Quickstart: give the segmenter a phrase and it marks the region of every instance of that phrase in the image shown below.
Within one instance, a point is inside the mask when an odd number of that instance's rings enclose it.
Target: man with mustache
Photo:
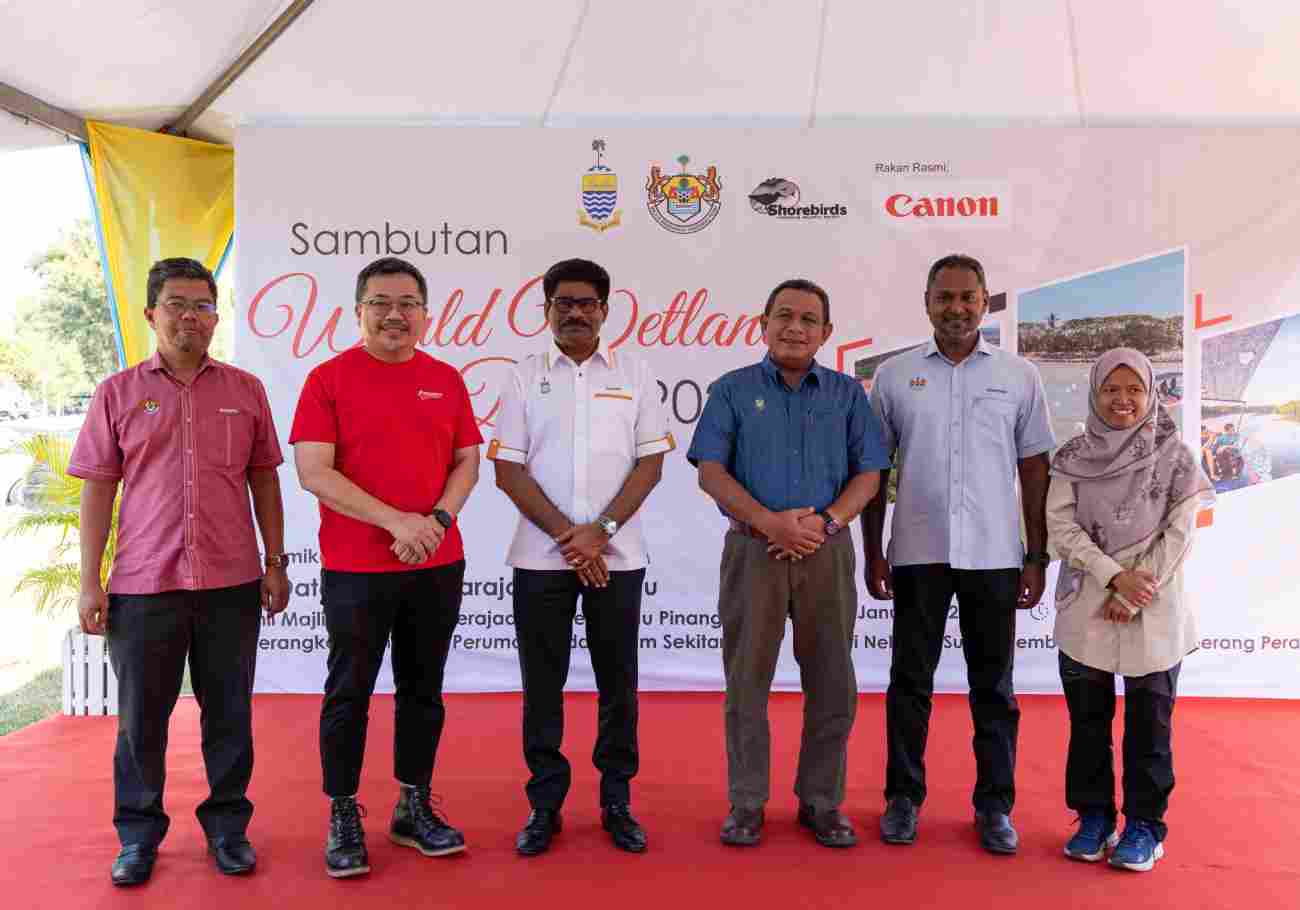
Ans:
[[[794,649],[806,702],[795,791],[800,801],[798,819],[824,847],[851,847],[857,834],[840,809],[845,793],[847,741],[856,712],[857,693],[851,646],[857,606],[855,552],[847,527],[876,492],[880,470],[889,464],[878,422],[858,381],[817,364],[815,354],[832,334],[828,293],[810,281],[795,279],[782,282],[768,296],[761,321],[769,354],[757,364],[728,372],[713,385],[687,457],[698,468],[700,487],[715,500],[730,522],[721,560],[718,612],[722,623],[726,698],[725,716],[730,812],[719,834],[726,845],[758,845],[770,792],[770,739],[767,705],[787,617],[792,620]]]
[[[457,517],[477,481],[480,435],[463,380],[456,369],[416,348],[429,322],[426,279],[413,264],[390,256],[368,264],[357,277],[354,307],[363,342],[312,369],[300,396],[290,439],[302,487],[320,499],[321,598],[329,634],[328,672],[320,721],[320,749],[325,791],[332,801],[325,857],[328,876],[349,877],[370,871],[357,795],[365,746],[369,702],[390,636],[395,693],[394,767],[400,792],[389,829],[390,840],[433,857],[464,851],[464,835],[450,825],[430,793],[432,770],[445,718],[441,687],[451,639],[458,622],[466,560]]]
[[[894,601],[892,664],[886,700],[888,761],[881,835],[886,844],[910,844],[916,839],[918,811],[926,795],[924,758],[935,674],[954,593],[958,601],[962,644],[968,672],[977,774],[973,797],[975,821],[983,847],[994,854],[1015,854],[1019,839],[1009,817],[1014,801],[1014,772],[1019,715],[1012,680],[1016,610],[1033,608],[1043,593],[1047,563],[1046,500],[1049,476],[1048,452],[1054,445],[1041,377],[1029,361],[986,344],[979,331],[989,305],[983,266],[968,255],[950,255],[937,260],[929,270],[923,303],[935,334],[930,342],[886,361],[877,371],[871,397],[898,465],[897,496],[888,555],[882,545],[888,471],[862,520],[868,590],[875,599]],[[1023,511],[1028,553],[1021,540],[1019,511]]]
[[[525,789],[532,810],[515,843],[519,855],[543,854],[561,827],[560,811],[571,784],[570,765],[560,750],[563,730],[563,689],[569,670],[576,605],[581,597],[588,648],[599,694],[598,732],[592,761],[600,772],[601,823],[619,849],[639,854],[648,846],[644,830],[630,812],[630,782],[638,769],[637,719],[638,637],[643,582],[649,558],[638,509],[661,478],[664,454],[675,447],[660,401],[656,379],[645,361],[629,351],[613,352],[600,333],[609,311],[610,277],[603,267],[585,259],[556,262],[543,276],[544,310],[554,343],[516,366],[502,394],[496,435],[489,447],[498,485],[521,511],[508,556],[513,575],[513,606],[523,689],[523,749],[531,776]]]
[[[257,858],[245,832],[254,808],[246,795],[253,767],[251,701],[261,609],[274,615],[287,607],[289,588],[283,551],[283,515],[277,468],[283,460],[264,387],[254,375],[206,356],[218,320],[216,281],[206,267],[191,258],[158,260],[149,271],[145,315],[158,343],[154,356],[105,380],[97,389],[69,460],[68,474],[84,479],[80,503],[81,583],[79,618],[84,633],[106,636],[118,684],[119,716],[113,771],[116,827],[122,847],[110,874],[114,886],[138,885],[148,880],[170,821],[163,807],[168,721],[180,691],[187,657],[202,730],[202,751],[211,793],[195,810],[219,872],[251,874]],[[106,593],[101,575],[119,482],[122,486],[116,550]],[[254,518],[265,549],[265,568],[259,554]]]

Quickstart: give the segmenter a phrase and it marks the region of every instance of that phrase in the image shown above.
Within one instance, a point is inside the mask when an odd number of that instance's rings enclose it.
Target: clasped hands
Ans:
[[[803,507],[769,514],[756,529],[766,537],[769,543],[767,552],[778,560],[789,559],[796,561],[813,554],[826,541],[825,520],[811,507]]]
[[[445,536],[447,530],[432,516],[426,516],[415,513],[402,513],[385,528],[395,538],[389,548],[401,562],[412,565],[417,565],[426,561],[435,553]]]
[[[1129,623],[1137,616],[1140,610],[1150,604],[1158,588],[1156,577],[1145,570],[1123,570],[1111,579],[1109,586],[1118,596],[1108,597],[1103,607],[1103,619],[1121,623]]]
[[[577,525],[571,525],[554,539],[567,563],[574,568],[583,584],[588,587],[601,588],[608,586],[609,572],[602,553],[609,540],[603,528],[593,522]]]

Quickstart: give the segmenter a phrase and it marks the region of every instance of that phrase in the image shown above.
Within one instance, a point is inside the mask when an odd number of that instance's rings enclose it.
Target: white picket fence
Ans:
[[[62,647],[63,671],[63,713],[67,715],[116,715],[118,711],[118,692],[117,680],[109,661],[105,637],[97,635],[87,635],[77,629],[70,629],[66,635]]]

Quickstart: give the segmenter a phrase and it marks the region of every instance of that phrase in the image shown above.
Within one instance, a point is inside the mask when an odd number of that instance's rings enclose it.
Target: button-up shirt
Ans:
[[[757,364],[730,371],[713,384],[687,454],[690,463],[717,462],[757,501],[772,512],[809,506],[822,511],[834,502],[853,475],[890,467],[879,423],[860,384],[848,376],[827,369],[814,362],[796,389],[790,389],[770,355]]]
[[[68,474],[88,480],[122,481],[117,547],[109,584],[110,593],[141,594],[226,587],[254,581],[263,575],[249,497],[248,471],[277,467],[283,460],[264,386],[252,373],[206,358],[189,385],[179,382],[156,353],[151,359],[112,376],[99,384],[69,460]]]
[[[1021,567],[1024,557],[1017,482],[1019,461],[1049,451],[1054,445],[1042,381],[1036,368],[1026,359],[988,345],[981,336],[974,351],[956,365],[945,357],[934,341],[890,359],[877,370],[870,399],[882,422],[890,450],[896,450],[897,492],[888,557],[894,565],[945,563],[953,568],[976,570]]]
[[[553,345],[546,352],[528,357],[514,368],[502,394],[495,436],[489,445],[487,458],[523,464],[550,501],[575,524],[589,523],[599,516],[621,489],[639,458],[670,451],[676,447],[660,400],[657,382],[647,363],[634,354],[622,351],[614,353],[603,342],[594,354],[579,365]],[[571,570],[552,537],[521,514],[506,562],[513,567],[534,570]],[[639,515],[634,514],[609,541],[603,554],[611,572],[644,568],[650,561]]]

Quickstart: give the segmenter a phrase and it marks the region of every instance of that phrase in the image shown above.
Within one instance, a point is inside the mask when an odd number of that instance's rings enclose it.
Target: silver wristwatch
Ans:
[[[602,514],[595,519],[595,523],[601,528],[608,537],[613,537],[619,528],[619,523],[607,515]]]

